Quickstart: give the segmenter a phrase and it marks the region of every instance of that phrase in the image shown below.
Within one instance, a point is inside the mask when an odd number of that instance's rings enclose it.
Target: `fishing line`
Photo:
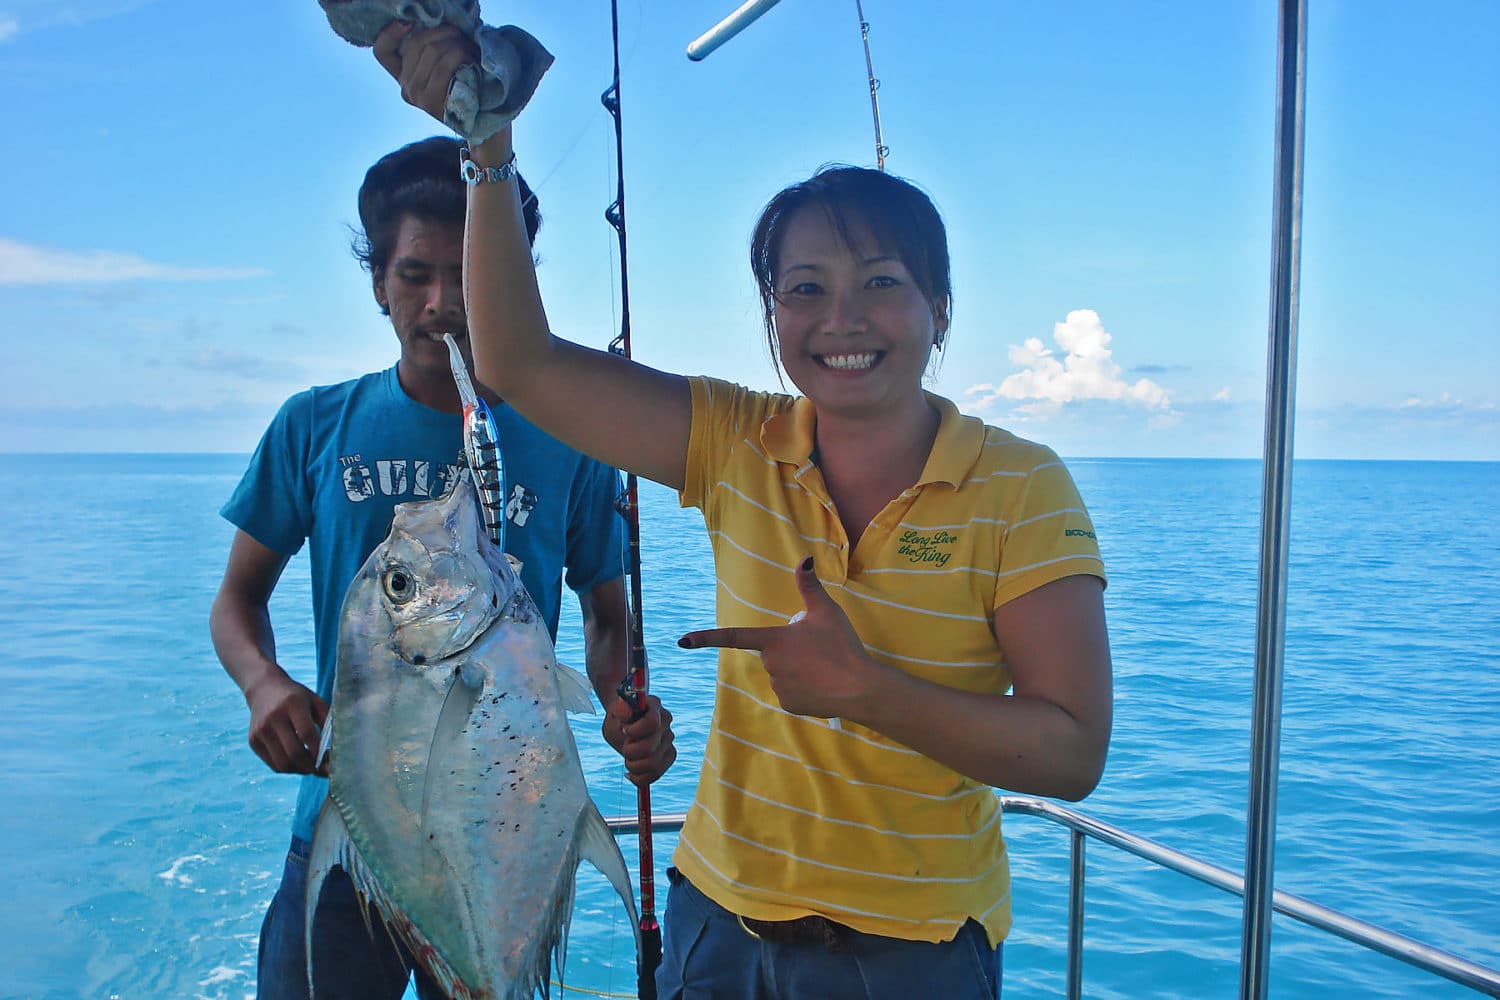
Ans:
[[[643,629],[638,480],[634,473],[626,472],[624,490],[615,503],[626,524],[625,563],[627,582],[628,653],[625,676],[618,693],[638,713],[645,709],[648,690],[648,663]],[[616,195],[603,214],[618,238],[619,286],[619,332],[609,343],[608,350],[629,360],[632,355],[622,116],[620,94],[621,59],[618,0],[610,0],[613,71],[611,82],[601,95],[601,102],[614,120]],[[638,994],[641,1000],[656,1000],[655,973],[661,961],[661,931],[655,915],[654,854],[651,832],[650,786],[637,786],[641,950],[638,969]],[[864,18],[861,0],[855,0],[864,49],[875,134],[877,162],[882,172],[888,148],[883,143],[877,95],[879,80],[875,77],[868,39],[869,24]]]
[[[585,117],[583,124],[566,144],[539,181],[534,181],[529,175],[526,180],[536,196],[540,194],[551,179],[573,156],[577,148],[598,123],[598,119],[593,115]],[[638,31],[634,42],[621,61],[622,68],[628,68],[633,61],[641,42],[641,32]],[[638,24],[643,15],[639,4],[637,4]],[[608,142],[608,130],[604,141]]]
[[[567,986],[555,979],[551,979],[550,984],[557,987],[564,993],[575,993],[604,998],[617,998],[617,1000],[636,1000],[636,994],[625,994],[573,986]]]
[[[701,61],[779,3],[779,0],[750,0],[692,42],[687,49],[687,57],[694,61]],[[877,93],[881,81],[875,76],[869,42],[870,23],[865,19],[861,0],[855,0],[855,4],[865,60],[873,120],[876,155],[878,170],[885,171],[885,159],[890,150],[883,140]]]
[[[610,310],[611,328],[618,329],[620,325],[620,317],[617,305],[619,292],[617,281],[617,261],[614,243],[618,237],[607,231],[602,234],[605,246],[605,254],[610,284]],[[610,175],[604,182],[608,192],[605,196],[606,200],[612,199],[621,179]],[[605,159],[609,158],[614,152],[611,142],[612,137],[606,134],[603,140],[605,147]],[[609,348],[613,351],[613,340]]]

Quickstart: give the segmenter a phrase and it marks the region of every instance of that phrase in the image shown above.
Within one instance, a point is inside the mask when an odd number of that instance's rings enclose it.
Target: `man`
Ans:
[[[334,680],[339,619],[344,592],[367,556],[387,536],[395,504],[445,495],[462,467],[462,411],[442,334],[452,333],[471,369],[462,282],[465,187],[460,175],[459,143],[451,138],[435,137],[398,149],[371,166],[358,195],[361,234],[354,251],[371,275],[375,301],[391,321],[402,350],[393,368],[296,394],[283,405],[262,439],[240,484],[221,512],[238,527],[209,623],[220,662],[243,691],[251,716],[248,741],[272,770],[303,775],[283,879],[262,925],[258,970],[260,998],[307,997],[304,903],[308,846],[328,783],[312,772]],[[506,549],[522,562],[521,577],[555,636],[563,578],[578,595],[583,619],[588,673],[605,708],[604,735],[624,757],[632,782],[654,782],[675,758],[669,715],[654,698],[637,721],[614,690],[625,671],[626,626],[616,474],[544,434],[492,396],[506,479]],[[325,883],[311,934],[320,996],[401,997],[413,962],[377,921],[370,933],[348,876],[339,869]],[[267,603],[288,560],[309,542],[317,649],[316,691],[294,680],[277,662]],[[535,196],[527,195],[526,228],[533,242],[540,222]],[[445,995],[419,969],[418,992],[425,998]]]

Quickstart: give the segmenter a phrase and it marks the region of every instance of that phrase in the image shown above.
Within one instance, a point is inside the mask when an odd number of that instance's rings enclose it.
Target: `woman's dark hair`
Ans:
[[[881,252],[894,256],[904,264],[935,315],[939,302],[946,302],[951,316],[951,273],[945,226],[932,200],[912,183],[879,170],[831,163],[819,169],[810,179],[783,189],[765,206],[754,228],[750,250],[751,266],[759,291],[766,335],[773,362],[780,370],[774,318],[781,245],[787,223],[800,211],[810,208],[822,209],[847,248],[856,250],[852,229],[857,225],[867,229]]]
[[[382,277],[392,252],[402,218],[409,215],[437,222],[464,224],[466,208],[467,188],[460,175],[460,141],[453,137],[436,136],[407,145],[379,159],[367,172],[357,197],[361,229],[353,238],[352,249],[357,259],[377,280]],[[519,185],[528,240],[533,245],[542,220],[535,195],[518,172],[516,179]]]

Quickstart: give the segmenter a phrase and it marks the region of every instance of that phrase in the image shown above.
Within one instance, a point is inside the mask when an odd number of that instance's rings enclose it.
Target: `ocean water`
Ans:
[[[10,641],[0,667],[0,995],[6,999],[252,997],[258,924],[279,876],[296,783],[267,771],[246,745],[247,710],[210,649],[206,620],[232,531],[215,513],[243,468],[244,456],[0,456],[0,473],[12,485],[0,561],[0,633]],[[1500,756],[1500,464],[1311,462],[1296,464],[1276,867],[1277,887],[1500,968]],[[1070,460],[1095,519],[1111,578],[1107,601],[1116,672],[1116,725],[1107,775],[1084,811],[1235,871],[1242,868],[1252,686],[1260,473],[1255,461]],[[1234,997],[1238,984],[1239,900],[1096,843],[1088,850],[1085,995],[1100,998]],[[647,625],[654,688],[675,712],[682,760],[654,792],[659,811],[682,810],[689,802],[710,711],[712,655],[678,650],[676,635],[712,621],[712,576],[700,520],[660,488],[642,484]],[[1063,994],[1068,836],[1042,819],[1010,817],[1017,925],[1006,947],[1006,996],[1012,1000]],[[1471,997],[1473,993],[1278,916],[1272,930],[1273,997]],[[630,925],[600,875],[583,868],[569,956],[566,996],[629,993],[635,983]],[[312,676],[307,564],[300,556],[291,564],[271,604],[282,663]],[[634,793],[587,717],[574,724],[596,799],[606,815],[634,812]],[[581,666],[575,614],[564,619],[560,658]],[[657,837],[658,869],[664,866],[674,838]]]

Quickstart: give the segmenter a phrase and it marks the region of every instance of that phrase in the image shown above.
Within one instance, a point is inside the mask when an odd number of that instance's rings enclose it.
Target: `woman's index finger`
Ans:
[[[741,627],[725,627],[695,631],[684,634],[679,640],[679,646],[686,648],[699,648],[708,647],[763,651],[771,637],[779,628]]]

